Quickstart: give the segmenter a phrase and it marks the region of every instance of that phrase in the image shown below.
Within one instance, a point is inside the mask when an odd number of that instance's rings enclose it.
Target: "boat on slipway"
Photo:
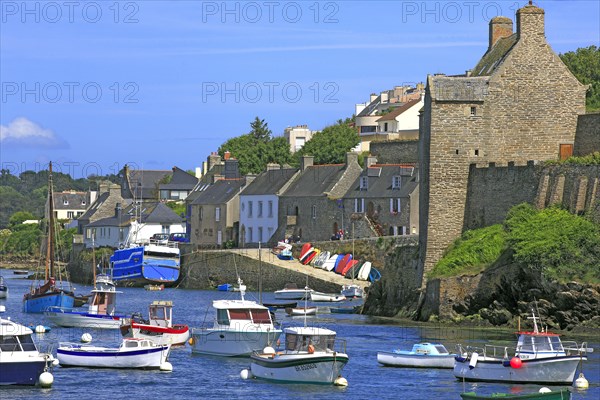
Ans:
[[[414,344],[411,351],[395,350],[391,352],[377,352],[377,361],[384,366],[399,367],[404,367],[439,368],[445,368],[452,369],[454,366],[456,354],[450,354],[443,344],[435,343],[420,343]]]
[[[574,342],[562,342],[559,335],[538,329],[537,321],[539,317],[532,313],[534,331],[517,331],[518,339],[516,347],[512,352],[506,347],[487,345],[481,348],[460,345],[453,373],[457,379],[468,381],[551,384],[560,385],[564,384],[568,385],[572,384],[579,365],[587,360],[587,353],[594,349],[588,349],[586,343],[579,345]]]

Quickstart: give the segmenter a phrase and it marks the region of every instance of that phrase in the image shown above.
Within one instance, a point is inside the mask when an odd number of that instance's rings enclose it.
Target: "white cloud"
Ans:
[[[51,130],[43,128],[24,117],[20,117],[15,119],[6,126],[0,124],[0,142],[4,145],[12,145],[25,147],[42,148],[69,148],[68,143],[58,136]]]

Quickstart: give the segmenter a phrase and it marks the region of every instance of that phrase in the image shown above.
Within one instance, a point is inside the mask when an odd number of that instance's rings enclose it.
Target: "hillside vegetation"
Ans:
[[[444,257],[438,262],[428,278],[456,276],[466,274],[477,274],[493,264],[508,251],[512,256],[512,261],[525,268],[537,270],[550,279],[565,282],[574,280],[591,283],[600,283],[600,269],[597,264],[600,259],[600,226],[584,217],[571,214],[567,211],[557,207],[553,207],[538,211],[528,204],[521,204],[511,209],[504,223],[480,229],[465,232],[448,250]]]

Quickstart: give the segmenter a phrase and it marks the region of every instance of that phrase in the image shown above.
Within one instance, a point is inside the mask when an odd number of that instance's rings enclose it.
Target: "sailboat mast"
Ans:
[[[94,289],[97,289],[96,284],[96,268],[95,249],[94,237],[92,234],[92,261],[93,275],[93,279]]]
[[[48,241],[47,246],[46,273],[45,277],[47,281],[50,277],[54,277],[54,259],[55,251],[54,246],[55,242],[54,211],[53,188],[52,173],[52,162],[49,163],[48,184]]]

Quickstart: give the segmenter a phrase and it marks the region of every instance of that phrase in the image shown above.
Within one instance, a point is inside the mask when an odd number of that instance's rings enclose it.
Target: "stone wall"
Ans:
[[[370,147],[370,154],[377,157],[377,162],[381,164],[410,163],[418,163],[418,140],[397,140],[393,141],[371,142]]]
[[[577,128],[575,139],[574,150],[573,154],[576,156],[581,156],[600,151],[600,113],[596,113],[592,114],[578,115]]]

